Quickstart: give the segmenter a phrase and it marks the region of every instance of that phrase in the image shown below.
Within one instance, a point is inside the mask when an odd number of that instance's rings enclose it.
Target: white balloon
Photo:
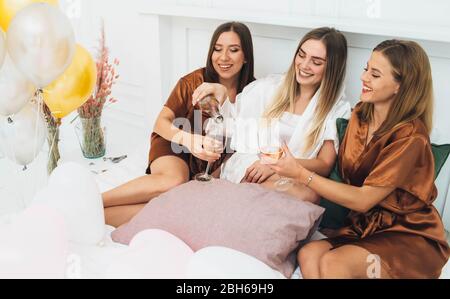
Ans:
[[[63,214],[68,228],[69,236],[69,240],[76,243],[85,244],[96,245],[103,240],[105,231],[104,212],[102,198],[94,178],[88,170],[81,166],[72,162],[59,165],[52,173],[49,179],[48,186],[44,190],[37,194],[33,202],[35,204],[39,204],[43,203],[48,206],[54,208]]]
[[[186,278],[186,270],[190,259],[194,254],[191,248],[178,238],[171,234],[165,231],[156,229],[149,229],[141,232],[133,238],[126,252],[121,255],[117,256],[116,260],[109,266],[106,272],[106,278],[139,279],[181,279]]]
[[[25,166],[32,162],[39,153],[46,139],[47,133],[46,124],[41,114],[39,113],[35,104],[29,103],[18,113],[8,119],[7,123],[2,125],[3,138],[0,138],[5,144],[6,152],[7,157],[18,164]]]
[[[17,70],[9,56],[7,55],[3,66],[0,70],[0,115],[8,116],[16,113],[20,111],[32,97],[36,89],[33,85],[21,72]]]
[[[36,3],[28,6],[19,12],[12,21],[7,32],[7,45],[10,56],[17,66],[19,70],[39,88],[43,88],[62,75],[71,62],[75,51],[75,40],[74,33],[69,19],[55,6],[44,3]]]
[[[0,68],[1,70],[6,54],[6,44],[4,32],[0,28]]]
[[[39,279],[46,278],[64,278],[68,251],[67,233],[64,221],[61,214],[48,207],[31,207],[16,217],[11,224],[0,227],[0,279],[25,278]]]
[[[210,246],[202,249],[196,252],[189,262],[187,270],[187,278],[190,279],[251,279],[284,279],[285,277],[279,272],[271,268],[267,265],[259,260],[251,256],[236,250],[219,246]]]

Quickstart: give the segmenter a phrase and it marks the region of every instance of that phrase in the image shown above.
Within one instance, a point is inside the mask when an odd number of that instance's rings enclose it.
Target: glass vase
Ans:
[[[106,151],[106,129],[101,124],[101,117],[84,118],[80,117],[80,123],[76,126],[76,130],[80,146],[84,157],[90,159],[96,159],[104,156]]]

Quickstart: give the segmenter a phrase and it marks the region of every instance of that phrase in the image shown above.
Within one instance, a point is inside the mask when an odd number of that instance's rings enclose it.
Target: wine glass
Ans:
[[[277,132],[276,127],[272,126],[269,124],[264,124],[259,128],[258,133],[258,143],[259,147],[260,157],[261,164],[276,164],[277,162],[283,155],[282,143],[283,141],[280,137],[279,132]],[[274,184],[277,191],[287,191],[293,184],[292,178],[280,177]]]
[[[218,123],[213,122],[209,129],[206,133],[207,141],[210,143],[206,145],[209,150],[219,154],[223,152],[226,141],[226,135],[223,130],[223,125]],[[207,182],[211,181],[214,178],[209,173],[212,162],[208,162],[205,172],[196,174],[194,178],[196,181]]]

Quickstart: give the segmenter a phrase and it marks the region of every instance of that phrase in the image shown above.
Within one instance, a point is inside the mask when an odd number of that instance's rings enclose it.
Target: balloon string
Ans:
[[[7,146],[9,151],[9,155],[10,157],[14,157],[14,162],[17,162],[16,152],[15,149],[14,142],[11,142],[10,138],[5,138],[7,143]],[[23,171],[20,171],[18,167],[14,167],[16,175],[15,176],[15,182],[16,186],[21,186],[23,182],[22,183],[21,176],[23,175]],[[20,198],[22,205],[23,209],[27,208],[26,207],[25,197],[24,192],[25,188],[19,188],[20,190],[17,195],[21,197]],[[12,125],[15,122],[10,118],[12,117],[8,117],[7,121],[8,123],[7,127]],[[12,126],[13,133],[11,136],[17,136],[16,127],[17,126]],[[14,189],[17,190],[17,188]],[[14,180],[13,183],[14,185]]]
[[[36,98],[38,108],[36,112],[35,126],[34,143],[34,150],[33,148],[34,153],[33,157],[36,157],[37,146],[38,136],[38,126],[39,118],[41,114],[43,99],[42,93],[43,93],[42,89],[38,89],[35,94],[35,100]],[[26,166],[25,164],[24,170],[26,170]]]
[[[39,118],[41,117],[43,101],[43,93],[42,89],[38,89],[35,93],[35,97],[34,98],[36,101],[38,108],[37,106],[35,125],[34,143],[33,156],[36,159],[38,139],[38,126]],[[36,176],[34,176],[33,185],[33,196],[37,193],[38,184]],[[26,164],[23,170],[25,171],[27,168]]]
[[[5,153],[6,155],[10,157],[14,157],[14,161],[16,161],[15,151],[14,150],[14,146],[9,137],[11,136],[11,135],[7,137],[9,138],[5,138],[7,145],[7,147],[8,153]],[[8,125],[4,127],[8,128],[13,122],[12,120],[9,116],[7,121]],[[13,134],[14,132],[13,136],[16,136],[15,127],[13,127],[14,131]]]
[[[14,158],[14,162],[18,163],[17,162],[17,158],[15,149],[14,142],[10,142],[12,141],[8,138],[7,139],[8,145],[10,152],[10,156]],[[14,122],[10,115],[7,119],[8,125],[12,125]],[[17,136],[16,128],[17,127],[13,126],[13,135],[11,136]],[[13,118],[13,115],[12,116]]]

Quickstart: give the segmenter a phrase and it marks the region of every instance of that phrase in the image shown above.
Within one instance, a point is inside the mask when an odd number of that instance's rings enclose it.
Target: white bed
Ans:
[[[105,233],[104,240],[97,245],[87,245],[70,243],[70,251],[67,275],[68,278],[106,278],[147,277],[155,277],[151,271],[140,275],[131,275],[116,273],[112,273],[115,264],[130,252],[130,247],[112,241],[110,234],[115,229],[110,226],[105,226]],[[194,254],[191,259],[189,268],[186,272],[185,278],[272,278],[277,279],[284,278],[284,276],[256,259],[235,251],[222,248],[209,249],[206,255]],[[141,175],[145,170],[147,162],[148,144],[140,144],[133,153],[128,154],[128,158],[117,164],[110,167],[107,172],[95,176],[99,188],[102,192]],[[141,256],[150,264],[154,261],[154,256]],[[316,231],[312,239],[319,239],[324,237]],[[298,268],[292,278],[297,278],[301,276]]]
[[[144,250],[137,250],[131,246],[126,246],[112,241],[111,232],[115,229],[110,226],[105,226],[103,240],[97,244],[93,245],[74,243],[69,243],[69,253],[65,277],[70,278],[214,278],[219,279],[236,278],[282,279],[286,277],[254,258],[234,250],[221,247],[211,247],[195,252],[190,252],[182,254],[174,254],[177,250],[172,250],[172,254],[167,254],[161,242],[164,238],[153,238]],[[118,164],[108,167],[108,171],[94,177],[101,192],[141,175],[145,171],[148,146],[146,142],[135,148],[133,153],[128,154],[128,158]],[[450,278],[450,267],[447,263],[443,270],[441,278]],[[0,224],[14,217],[14,215],[0,217]],[[302,278],[298,267],[291,278]],[[325,237],[316,231],[312,238],[319,239]],[[177,240],[178,245],[188,247],[177,238],[172,238]],[[167,270],[167,265],[172,265],[172,270]],[[102,235],[100,223],[100,237]]]
[[[229,250],[224,250],[219,247],[214,250],[210,250],[206,255],[194,255],[190,262],[185,278],[273,278],[275,279],[284,278],[282,274],[276,271],[259,261],[251,257]],[[73,273],[68,272],[68,277],[72,276],[84,278],[127,277],[116,273],[110,273],[110,267],[119,259],[129,251],[128,247],[111,241],[110,233],[115,229],[113,227],[105,226],[105,239],[101,244],[94,246],[71,244],[72,259],[75,265]],[[144,172],[146,165],[146,160],[148,149],[148,145],[144,144],[136,148],[135,152],[129,155],[129,158],[112,167],[106,172],[96,176],[96,180],[102,192],[119,184],[138,176]],[[441,278],[450,278],[450,267],[447,263],[443,270]],[[301,278],[301,273],[298,267],[292,277],[292,279]],[[317,231],[311,238],[315,240],[325,237]],[[148,262],[151,264],[153,257],[147,256]],[[77,272],[77,262],[81,270]],[[148,276],[153,277],[154,273],[150,273]],[[137,277],[145,277],[145,272],[143,275]]]

